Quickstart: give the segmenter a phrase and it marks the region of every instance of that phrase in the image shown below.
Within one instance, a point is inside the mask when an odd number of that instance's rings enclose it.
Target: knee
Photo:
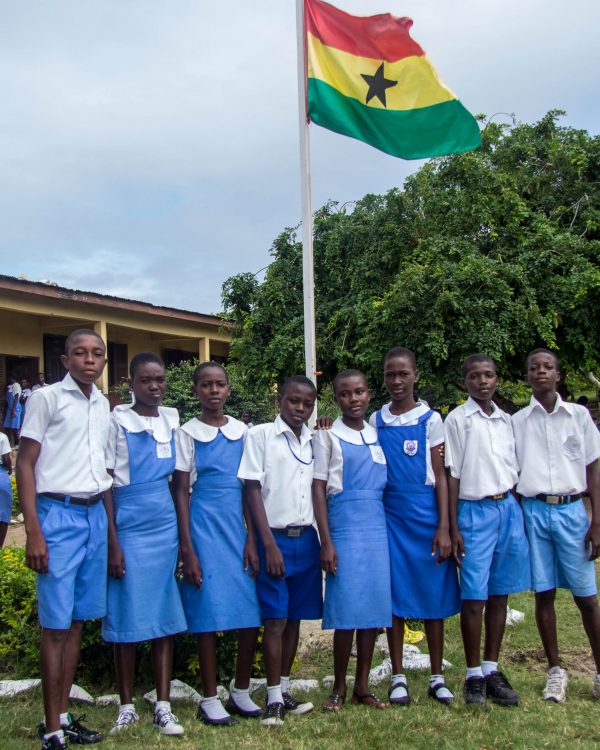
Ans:
[[[69,630],[57,629],[42,628],[41,637],[41,642],[43,646],[45,644],[52,645],[64,644],[68,638]]]
[[[281,637],[285,629],[287,623],[287,619],[270,619],[264,621],[264,634],[266,637],[271,636],[276,636]]]
[[[598,609],[598,604],[596,596],[590,596],[586,597],[574,597],[575,604],[576,604],[582,614],[592,613],[593,611]]]
[[[463,600],[461,608],[461,616],[469,618],[477,617],[482,615],[485,603],[485,602],[477,600]]]

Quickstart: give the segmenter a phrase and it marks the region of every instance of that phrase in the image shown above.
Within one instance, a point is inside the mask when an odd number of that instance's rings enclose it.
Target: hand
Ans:
[[[591,524],[585,537],[584,542],[585,549],[588,550],[591,546],[589,557],[590,560],[594,560],[600,556],[600,525]]]
[[[184,579],[187,583],[201,589],[203,581],[201,565],[199,560],[193,550],[188,552],[182,552],[182,559],[183,575]]]
[[[458,530],[452,530],[451,535],[452,554],[456,564],[460,567],[462,564],[462,558],[466,555],[465,550],[463,538]]]
[[[259,572],[260,564],[257,550],[256,541],[247,537],[244,549],[244,570],[248,572],[252,577],[256,578]]]
[[[273,577],[284,578],[286,573],[282,554],[279,548],[276,544],[274,544],[265,548],[265,553],[267,573]]]
[[[49,559],[47,545],[41,529],[39,532],[27,534],[26,547],[25,546],[26,556],[26,564],[29,568],[37,573],[47,574],[49,567]]]
[[[444,461],[445,459],[445,443],[440,443],[437,447],[439,457]]]
[[[333,424],[333,420],[327,416],[322,416],[317,418],[317,421],[314,427],[315,431],[320,429],[325,430],[330,430]]]
[[[330,541],[322,543],[321,547],[320,556],[321,567],[324,572],[335,575],[337,572],[337,567],[338,563],[337,554],[334,546]]]
[[[108,572],[110,576],[119,579],[125,575],[125,558],[122,549],[117,541],[113,542],[108,542]]]
[[[440,564],[447,560],[452,555],[452,544],[450,536],[447,530],[445,529],[438,528],[434,537],[432,545],[432,556],[436,555],[436,548],[440,552],[435,564]]]

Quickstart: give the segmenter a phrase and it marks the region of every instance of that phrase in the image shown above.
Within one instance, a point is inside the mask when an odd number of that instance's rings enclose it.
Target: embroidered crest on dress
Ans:
[[[162,443],[156,442],[156,448],[157,458],[161,459],[162,458],[172,458],[171,443]]]
[[[418,440],[404,440],[404,450],[405,454],[409,456],[413,456],[417,454],[418,448]]]

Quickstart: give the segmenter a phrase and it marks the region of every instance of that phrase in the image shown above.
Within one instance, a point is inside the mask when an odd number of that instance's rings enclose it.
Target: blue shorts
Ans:
[[[578,501],[563,505],[551,505],[533,498],[523,498],[522,502],[527,532],[530,544],[532,587],[536,593],[558,588],[565,588],[570,590],[574,596],[581,597],[593,596],[597,593],[594,562],[589,559],[590,550],[584,548],[584,539],[589,527],[590,523],[583,501]]]
[[[37,515],[48,549],[48,574],[37,574],[38,614],[41,627],[52,629],[69,629],[72,621],[102,618],[106,613],[107,569],[107,520],[104,504],[100,502],[90,507],[71,505],[38,494],[37,499]]]
[[[320,546],[315,528],[310,528],[298,537],[290,537],[280,534],[274,534],[275,540],[283,556],[286,574],[284,579],[275,578],[267,573],[264,547],[259,540],[258,551],[260,561],[260,571],[256,581],[256,589],[262,620],[271,619],[308,620],[322,618],[323,604],[323,577],[320,565]]]
[[[529,548],[524,526],[523,513],[513,494],[502,500],[459,500],[458,521],[459,530],[463,537],[465,553],[460,570],[460,587],[461,599],[484,601],[490,596],[517,593],[530,588]]]

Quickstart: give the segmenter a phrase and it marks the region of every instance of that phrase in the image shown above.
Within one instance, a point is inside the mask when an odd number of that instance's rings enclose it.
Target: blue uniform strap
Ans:
[[[384,422],[382,417],[381,410],[379,410],[375,413],[376,421],[376,427],[378,430],[383,428],[386,426]]]
[[[421,424],[426,421],[430,419],[434,412],[431,408],[426,413],[419,417],[417,424]]]

